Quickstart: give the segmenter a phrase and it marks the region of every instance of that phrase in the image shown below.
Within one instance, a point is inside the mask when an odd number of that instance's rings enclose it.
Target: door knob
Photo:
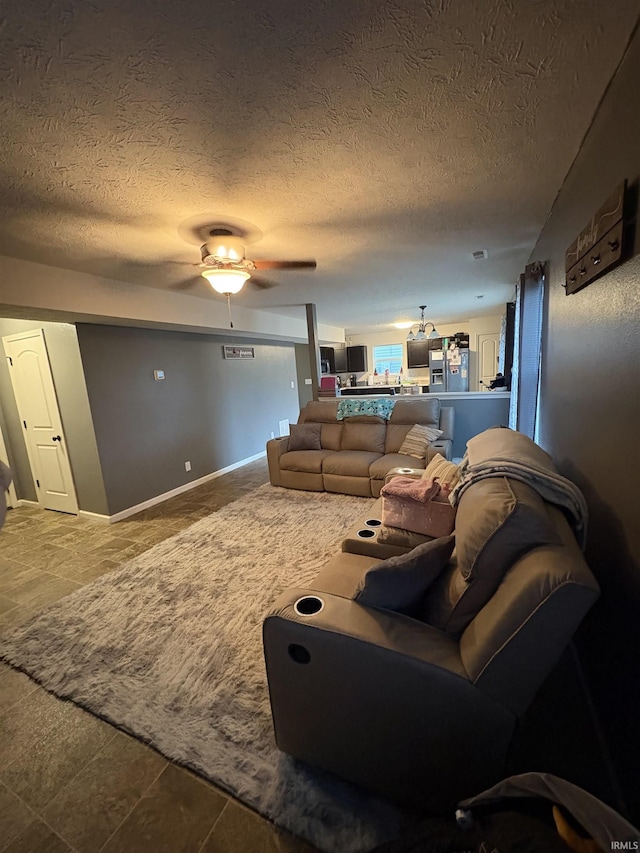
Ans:
[[[61,441],[61,436],[59,435],[52,437],[52,441]]]

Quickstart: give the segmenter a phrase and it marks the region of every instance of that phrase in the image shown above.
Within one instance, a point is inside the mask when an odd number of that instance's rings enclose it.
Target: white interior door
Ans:
[[[39,503],[43,508],[77,514],[78,507],[60,414],[44,338],[43,330],[35,330],[3,338],[4,347],[19,415],[23,423],[27,449]]]
[[[478,334],[478,375],[479,383],[478,388],[485,391],[490,381],[494,379],[498,370],[499,360],[499,345],[500,337],[499,333]]]

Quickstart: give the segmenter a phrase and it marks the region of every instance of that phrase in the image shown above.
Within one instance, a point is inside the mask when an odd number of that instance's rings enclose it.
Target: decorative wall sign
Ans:
[[[627,181],[623,181],[611,194],[567,250],[565,256],[565,286],[567,295],[574,293],[598,278],[618,264],[622,257],[624,197]]]
[[[253,359],[255,356],[254,347],[223,345],[223,358],[228,359]]]

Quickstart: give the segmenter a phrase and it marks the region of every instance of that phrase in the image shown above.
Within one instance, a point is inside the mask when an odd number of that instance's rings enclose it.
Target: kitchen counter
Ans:
[[[351,386],[344,386],[340,389],[342,396],[375,396],[377,397],[387,395],[400,394],[401,385],[376,385],[374,386],[365,385]]]
[[[413,398],[418,399],[426,395],[440,399],[510,399],[510,391],[455,392],[439,392],[416,394],[399,394],[397,390],[395,396],[407,399]],[[337,396],[355,396],[376,399],[389,396],[389,390],[376,393],[376,389],[381,387],[377,386],[372,387],[362,386],[354,388],[352,387],[343,388]],[[382,386],[386,388],[390,388],[395,386]]]

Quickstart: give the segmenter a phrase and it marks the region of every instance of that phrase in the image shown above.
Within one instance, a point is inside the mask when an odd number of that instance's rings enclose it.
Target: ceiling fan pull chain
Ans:
[[[229,316],[230,328],[234,328],[232,320],[231,310],[230,295],[231,294],[227,293],[228,312]]]

